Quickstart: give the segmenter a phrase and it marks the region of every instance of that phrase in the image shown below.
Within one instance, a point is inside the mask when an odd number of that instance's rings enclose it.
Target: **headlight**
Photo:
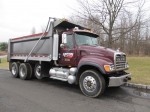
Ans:
[[[125,68],[129,68],[128,62],[125,63]]]
[[[115,66],[113,65],[104,65],[104,67],[105,71],[110,72],[115,70]]]

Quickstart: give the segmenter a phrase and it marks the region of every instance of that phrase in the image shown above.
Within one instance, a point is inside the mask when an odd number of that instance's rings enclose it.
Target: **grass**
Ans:
[[[126,72],[130,72],[132,74],[132,78],[131,82],[135,83],[139,83],[143,84],[150,85],[150,57],[127,57],[127,60],[129,64],[129,70]]]
[[[129,64],[129,68],[130,66],[129,70],[126,71],[129,72],[132,74],[132,78],[131,82],[134,83],[150,85],[150,57],[127,57],[127,60]],[[9,65],[7,61],[7,58],[3,58],[1,59],[0,68],[8,68]]]
[[[9,63],[7,62],[7,58],[3,58],[1,59],[0,68],[8,68],[9,67]]]

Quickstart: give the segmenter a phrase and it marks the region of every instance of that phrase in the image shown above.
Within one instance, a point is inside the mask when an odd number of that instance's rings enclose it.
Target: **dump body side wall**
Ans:
[[[22,40],[24,39],[18,40],[13,41],[15,40],[12,40],[10,43],[10,54],[11,52],[10,57],[10,59],[19,59],[24,60],[30,52],[36,43],[39,38],[30,38],[32,39],[28,39]],[[30,57],[29,56],[29,60],[34,60],[49,61],[51,60],[51,58],[53,51],[53,41],[52,37],[44,37],[44,38],[40,40],[40,41],[36,47],[33,51]],[[41,58],[42,59],[38,59],[37,57]]]

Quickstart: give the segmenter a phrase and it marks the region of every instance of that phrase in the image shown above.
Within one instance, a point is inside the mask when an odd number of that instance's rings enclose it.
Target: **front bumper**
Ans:
[[[130,80],[131,80],[131,73],[127,73],[127,74],[122,76],[116,77],[109,77],[109,82],[108,87],[115,87],[120,86],[124,84]]]

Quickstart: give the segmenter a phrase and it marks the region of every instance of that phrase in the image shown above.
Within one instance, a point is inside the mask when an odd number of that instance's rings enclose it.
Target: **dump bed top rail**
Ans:
[[[28,38],[32,38],[41,36],[43,33],[38,33],[36,34],[25,36],[14,38],[10,39],[13,40],[18,40]],[[45,34],[46,36],[48,32],[45,32]]]

